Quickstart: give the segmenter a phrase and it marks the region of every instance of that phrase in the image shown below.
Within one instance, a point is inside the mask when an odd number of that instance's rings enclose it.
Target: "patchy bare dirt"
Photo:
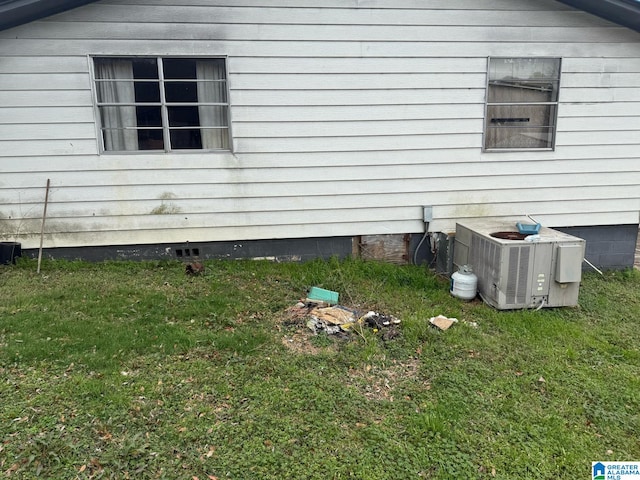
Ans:
[[[288,349],[297,354],[318,355],[322,353],[326,353],[335,352],[335,344],[321,347],[312,344],[313,333],[309,332],[309,333],[302,331],[297,331],[290,334],[283,335],[282,344]]]
[[[369,400],[379,400],[394,401],[394,392],[397,386],[404,378],[411,377],[416,377],[421,362],[417,359],[412,359],[402,362],[393,361],[390,365],[383,368],[370,365],[360,369],[350,369],[348,375],[347,384],[356,388]],[[424,388],[429,389],[430,385],[426,384]]]
[[[420,364],[419,359],[411,359],[401,362],[395,360],[389,361],[383,358],[379,361],[385,366],[371,364],[358,368],[350,368],[345,377],[345,383],[359,391],[366,399],[374,401],[382,400],[387,401],[393,401],[395,391],[400,382],[408,378],[416,378]],[[318,336],[307,325],[312,310],[296,306],[285,310],[278,320],[278,328],[283,332],[282,344],[293,353],[304,355],[314,355],[335,353],[345,339],[357,336],[357,332],[344,332],[334,335],[326,335],[323,342],[317,342]],[[370,326],[365,323],[359,328],[380,328],[382,341],[388,341],[400,335],[398,325],[378,325],[373,321]],[[425,384],[425,388],[429,389],[431,385]],[[377,314],[376,318],[386,318]]]

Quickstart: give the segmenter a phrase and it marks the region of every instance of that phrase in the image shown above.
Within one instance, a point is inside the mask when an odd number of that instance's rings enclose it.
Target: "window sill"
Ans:
[[[174,150],[170,151],[160,150],[122,151],[103,151],[99,152],[99,155],[104,155],[108,156],[113,155],[169,155],[173,154],[182,155],[207,154],[233,154],[232,150],[203,150],[190,149],[186,150]]]
[[[482,149],[482,153],[497,153],[520,152],[551,152],[555,151],[555,148],[534,148],[536,149],[528,148],[501,148],[499,149]]]

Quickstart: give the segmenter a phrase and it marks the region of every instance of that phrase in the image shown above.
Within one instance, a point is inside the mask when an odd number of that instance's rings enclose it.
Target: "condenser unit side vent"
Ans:
[[[509,248],[509,257],[506,290],[506,304],[513,305],[523,304],[527,299],[527,293],[529,289],[528,281],[529,277],[529,266],[531,246],[519,246]]]
[[[495,285],[498,281],[498,270],[500,262],[498,246],[479,235],[473,234],[471,240],[470,259],[475,268],[474,273],[478,276],[479,284],[489,287]],[[482,294],[494,299],[495,289],[485,288]]]

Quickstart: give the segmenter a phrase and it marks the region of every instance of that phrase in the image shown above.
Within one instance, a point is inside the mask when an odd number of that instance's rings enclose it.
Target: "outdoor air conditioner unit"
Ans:
[[[457,223],[454,247],[454,265],[458,267],[465,265],[471,266],[478,280],[478,292],[485,302],[498,309],[510,309],[573,306],[577,305],[586,242],[582,239],[545,227],[540,228],[538,236],[525,240],[526,236],[519,234],[515,222],[506,223],[486,222]]]

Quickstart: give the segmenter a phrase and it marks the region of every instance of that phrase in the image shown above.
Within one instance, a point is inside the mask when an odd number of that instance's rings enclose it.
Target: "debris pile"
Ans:
[[[394,316],[371,311],[365,312],[337,304],[339,297],[338,293],[316,287],[312,287],[306,297],[287,310],[288,321],[292,324],[304,325],[316,335],[323,333],[329,335],[346,336],[354,332],[361,334],[364,327],[370,329],[375,333],[381,332],[382,340],[388,340],[401,335],[398,326],[402,321]],[[429,324],[443,332],[459,322],[457,318],[450,318],[442,315],[429,318]],[[462,324],[477,328],[478,323],[461,320]]]
[[[383,339],[395,338],[399,333],[395,327],[400,324],[401,320],[393,316],[371,311],[364,314],[360,311],[336,304],[338,299],[338,293],[313,287],[306,299],[302,300],[293,307],[289,308],[288,313],[290,318],[300,320],[306,320],[306,325],[314,334],[325,333],[329,335],[346,335],[359,328],[367,327],[376,332],[386,329]]]

